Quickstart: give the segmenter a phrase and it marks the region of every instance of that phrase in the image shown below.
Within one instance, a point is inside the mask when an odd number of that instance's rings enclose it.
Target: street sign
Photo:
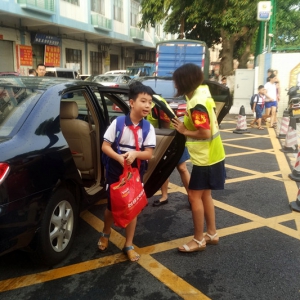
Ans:
[[[272,12],[272,8],[271,1],[260,1],[259,3],[258,1],[257,14],[257,20],[260,21],[266,21],[270,20],[270,17]]]

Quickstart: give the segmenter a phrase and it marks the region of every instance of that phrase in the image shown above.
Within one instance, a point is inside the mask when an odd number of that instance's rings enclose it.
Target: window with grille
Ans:
[[[80,4],[80,0],[63,0],[63,1],[71,3],[71,4],[79,6]]]
[[[138,23],[139,19],[138,21],[139,9],[139,3],[135,1],[131,1],[131,5],[130,20],[131,23],[130,24],[131,26],[136,27]]]
[[[90,74],[93,75],[98,75],[102,73],[102,62],[101,53],[97,52],[90,51]]]
[[[77,49],[70,49],[66,48],[66,63],[68,64],[72,63],[73,64],[78,64],[80,67],[81,69],[82,63],[82,51]]]
[[[100,14],[105,15],[105,9],[104,2],[106,1],[102,0],[91,0],[91,11],[96,12]]]
[[[123,22],[123,0],[114,0],[114,6],[113,4],[114,14],[114,20],[116,20],[122,22]]]

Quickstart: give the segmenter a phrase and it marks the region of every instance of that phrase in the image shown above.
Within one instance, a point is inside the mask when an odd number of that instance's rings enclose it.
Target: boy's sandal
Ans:
[[[204,237],[206,241],[206,244],[210,244],[214,245],[218,244],[219,241],[219,237],[218,237],[216,232],[214,235],[211,235],[207,233],[206,234]]]
[[[259,127],[256,129],[260,130],[264,130],[264,128],[263,127]]]
[[[206,247],[205,238],[202,239],[202,241],[199,241],[194,238],[193,237],[193,241],[194,241],[198,244],[197,247],[193,248],[191,248],[186,244],[183,245],[182,248],[178,248],[179,251],[182,252],[191,252],[202,251],[206,249]]]
[[[138,261],[140,257],[140,255],[136,252],[134,251],[134,247],[132,246],[127,246],[122,249],[123,253],[127,255],[130,261],[135,262],[133,261]]]
[[[105,252],[107,250],[108,246],[108,245],[110,234],[106,234],[102,232],[100,234],[100,238],[98,242],[98,247],[100,251]]]

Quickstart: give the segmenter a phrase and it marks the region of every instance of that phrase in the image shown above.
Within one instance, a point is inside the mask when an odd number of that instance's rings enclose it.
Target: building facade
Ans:
[[[110,70],[124,69],[136,62],[155,62],[155,46],[157,41],[175,38],[162,32],[163,26],[149,27],[142,31],[138,26],[141,17],[140,12],[140,1],[136,0],[0,0],[0,72],[13,71],[18,72],[22,75],[27,75],[30,68],[36,68],[37,64],[43,63],[47,66],[66,68],[72,68],[82,74],[100,74]]]

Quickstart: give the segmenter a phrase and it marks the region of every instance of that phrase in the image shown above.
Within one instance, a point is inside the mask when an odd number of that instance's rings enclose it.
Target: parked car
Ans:
[[[108,71],[104,73],[105,75],[110,74],[114,75],[119,74],[125,74],[128,72],[125,70],[112,70]]]
[[[77,72],[72,69],[62,68],[50,67],[46,67],[46,71],[45,76],[48,77],[57,77],[62,78],[77,79],[78,77],[78,72]]]
[[[100,158],[104,132],[116,115],[129,113],[129,108],[123,99],[128,99],[128,88],[105,87],[93,82],[44,77],[12,77],[0,77],[0,255],[19,249],[28,249],[34,259],[49,265],[54,265],[63,259],[71,249],[76,231],[79,212],[95,201],[106,197],[104,168]],[[156,128],[157,147],[154,151],[153,157],[149,162],[148,169],[144,177],[144,186],[147,197],[154,195],[174,169],[182,154],[185,142],[185,137],[174,130]],[[155,105],[171,117],[175,116],[160,101],[154,98]],[[118,114],[112,110],[112,104],[116,104],[122,110]]]
[[[15,72],[0,72],[0,76],[19,76],[19,73]]]
[[[172,77],[154,77],[145,77],[133,79],[130,83],[136,80],[141,82],[146,85],[151,87],[156,93],[166,99],[170,106],[178,117],[183,116],[186,110],[186,102],[184,97],[174,97],[176,90],[173,83]],[[220,124],[223,119],[228,113],[232,105],[233,101],[232,97],[228,88],[223,85],[213,81],[208,80],[204,80],[203,84],[208,85],[212,97],[215,101],[216,105],[216,110],[218,117],[218,123]]]
[[[89,81],[94,82],[102,84],[100,85],[115,87],[126,87],[131,79],[129,76],[122,74],[110,75],[112,74],[104,75],[93,75],[87,78],[86,81]]]
[[[92,75],[88,74],[79,74],[78,77],[78,79],[84,80]]]

